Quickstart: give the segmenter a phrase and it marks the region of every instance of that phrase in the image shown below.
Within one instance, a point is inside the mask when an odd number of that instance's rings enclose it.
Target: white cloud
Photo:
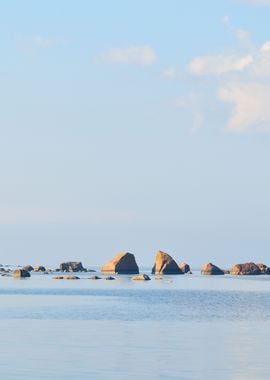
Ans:
[[[171,66],[167,67],[163,70],[162,75],[165,79],[172,80],[176,78],[177,74],[175,68]]]
[[[105,53],[98,57],[98,61],[107,63],[118,64],[132,64],[144,66],[152,65],[156,62],[157,58],[155,51],[150,46],[144,45],[146,46],[133,46],[125,48],[113,48]]]
[[[218,54],[220,55],[202,56],[196,57],[189,63],[188,68],[191,73],[195,75],[201,75],[218,76],[229,72],[236,71],[242,71],[248,66],[252,63],[253,59],[252,55],[250,54],[243,56],[226,55]]]
[[[270,131],[270,85],[267,85],[255,83],[232,83],[221,88],[218,92],[218,96],[221,101],[231,103],[233,104],[233,113],[227,125],[227,129],[230,131],[241,132],[245,132],[253,130],[262,131]]]

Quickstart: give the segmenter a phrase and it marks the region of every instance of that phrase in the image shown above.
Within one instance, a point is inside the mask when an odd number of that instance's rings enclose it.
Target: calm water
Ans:
[[[242,277],[218,276],[208,277],[197,274],[190,276],[168,276],[160,280],[153,279],[148,282],[132,282],[128,276],[122,276],[113,281],[92,281],[87,279],[89,274],[80,275],[82,279],[75,281],[61,281],[53,280],[51,275],[33,274],[30,279],[20,280],[4,277],[0,277],[0,340],[1,344],[0,367],[1,378],[6,379],[191,379],[230,379],[234,380],[269,379],[270,367],[268,349],[270,337],[270,276]]]

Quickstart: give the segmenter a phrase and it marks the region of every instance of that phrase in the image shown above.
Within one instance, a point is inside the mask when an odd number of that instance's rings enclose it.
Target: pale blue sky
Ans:
[[[0,250],[3,263],[57,264],[65,259],[79,259],[89,265],[100,265],[119,251],[127,250],[135,254],[139,265],[152,265],[156,250],[161,249],[170,253],[179,261],[186,261],[196,266],[210,260],[222,266],[250,260],[269,263],[270,237],[270,181],[268,168],[270,160],[270,0],[196,0],[184,1],[176,0],[52,1],[2,0],[0,4],[0,75],[1,79],[0,146],[1,179],[0,194]]]

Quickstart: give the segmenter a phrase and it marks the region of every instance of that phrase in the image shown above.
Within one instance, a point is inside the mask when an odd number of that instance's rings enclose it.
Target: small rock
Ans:
[[[180,265],[179,263],[179,267],[182,272],[182,273],[186,274],[187,273],[191,273],[190,268],[190,266],[186,263],[181,263]]]
[[[147,281],[151,280],[151,278],[146,274],[143,274],[139,275],[132,277],[132,280]]]
[[[34,272],[45,272],[46,270],[47,269],[43,266],[38,266],[34,268]]]
[[[109,276],[104,279],[106,280],[115,280],[115,278],[111,276]]]
[[[23,266],[22,269],[27,271],[30,272],[34,270],[34,268],[30,265],[25,265],[27,266]]]
[[[88,278],[91,280],[98,280],[102,278],[100,277],[95,275]]]

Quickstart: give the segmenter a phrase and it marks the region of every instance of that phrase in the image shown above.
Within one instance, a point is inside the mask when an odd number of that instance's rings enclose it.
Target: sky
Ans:
[[[270,0],[147,0],[101,0],[97,1],[79,0],[0,0],[0,102],[0,155],[1,175],[0,198],[0,261],[4,264],[57,265],[64,260],[80,260],[87,266],[100,266],[120,251],[134,252],[139,266],[152,266],[158,249],[168,252],[179,262],[185,261],[196,267],[210,261],[223,267],[229,267],[236,263],[250,261],[270,263],[270,173]]]

